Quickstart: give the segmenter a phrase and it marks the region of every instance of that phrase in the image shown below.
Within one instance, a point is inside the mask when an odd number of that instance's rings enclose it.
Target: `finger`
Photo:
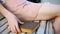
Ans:
[[[20,32],[20,30],[17,24],[16,27],[17,32]]]
[[[24,24],[24,22],[22,22],[19,20],[17,21],[21,24]]]
[[[15,30],[15,26],[12,27],[13,31],[13,32],[17,33],[16,28]]]
[[[14,26],[13,27],[12,25],[11,30],[13,33],[17,33],[17,32]]]
[[[17,20],[20,24],[24,24],[24,22],[21,22],[18,18]]]
[[[11,32],[14,32],[12,25],[10,28],[11,28]]]
[[[24,22],[19,21],[20,24],[24,24]]]
[[[12,27],[9,28],[11,28],[11,32],[13,32],[12,29]]]
[[[10,25],[9,27],[8,25],[8,30],[11,31]]]

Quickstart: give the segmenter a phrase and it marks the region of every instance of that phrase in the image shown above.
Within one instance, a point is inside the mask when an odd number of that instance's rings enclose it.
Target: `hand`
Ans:
[[[15,15],[14,17],[8,20],[8,24],[9,24],[8,30],[9,30],[16,33],[18,32],[21,33],[21,32],[18,26],[18,23],[23,24],[23,22],[22,22],[18,19],[17,19]]]
[[[3,14],[6,18],[8,21],[9,26],[8,29],[13,32],[21,32],[18,26],[18,21],[16,20],[18,20],[15,15],[14,15],[8,10],[4,8],[2,4],[0,4],[0,10],[1,14]],[[21,23],[23,22],[19,21],[21,25]]]

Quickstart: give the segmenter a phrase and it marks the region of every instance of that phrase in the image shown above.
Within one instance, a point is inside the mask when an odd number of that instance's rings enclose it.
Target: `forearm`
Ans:
[[[1,5],[3,4],[0,4],[0,11],[2,15],[3,13],[3,17],[4,16],[8,19],[13,18],[15,16]]]

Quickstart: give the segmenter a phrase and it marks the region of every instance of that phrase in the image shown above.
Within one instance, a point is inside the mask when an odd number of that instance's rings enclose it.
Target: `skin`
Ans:
[[[8,0],[5,2],[5,4],[4,4],[6,8],[8,8],[8,10],[4,8],[3,6],[0,4],[0,11],[7,19],[9,24],[9,30],[11,30],[12,31],[13,30],[13,32],[16,32],[17,31],[17,32],[20,32],[19,27],[18,27],[18,24],[17,24],[18,22],[23,23],[19,19],[21,19],[22,18],[22,20],[25,20],[25,21],[33,21],[33,20],[49,20],[49,19],[55,18],[55,21],[54,20],[53,26],[55,30],[55,34],[57,34],[57,33],[60,34],[59,30],[60,31],[60,26],[59,26],[60,25],[60,5],[54,5],[54,4],[40,4],[40,3],[29,3],[29,2],[25,3],[24,4],[20,5],[16,1],[13,0],[13,1],[12,0]],[[25,4],[27,4],[26,6]],[[8,2],[8,1],[10,1]],[[13,2],[13,1],[15,1]],[[12,2],[10,3],[10,2]],[[17,18],[17,17],[19,17]],[[18,18],[20,18],[18,19]],[[21,1],[21,0],[20,0]],[[15,4],[14,4],[15,3]],[[16,3],[17,3],[17,4]],[[24,5],[25,5],[25,6]]]
[[[15,33],[20,32],[19,30],[18,23],[16,16],[14,15],[9,11],[2,6],[2,4],[0,4],[0,13],[4,15],[8,21],[9,27],[8,26],[9,31],[15,32],[17,32]],[[20,21],[18,22],[22,24]]]

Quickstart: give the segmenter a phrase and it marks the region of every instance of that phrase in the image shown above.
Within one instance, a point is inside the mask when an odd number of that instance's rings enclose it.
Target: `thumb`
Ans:
[[[23,22],[22,22],[18,19],[17,18],[18,23],[23,24],[25,23]]]
[[[23,24],[25,23],[23,22],[21,22],[16,16],[16,18],[18,22],[18,23]]]
[[[20,20],[18,21],[20,24],[24,24],[25,23],[20,21]]]

